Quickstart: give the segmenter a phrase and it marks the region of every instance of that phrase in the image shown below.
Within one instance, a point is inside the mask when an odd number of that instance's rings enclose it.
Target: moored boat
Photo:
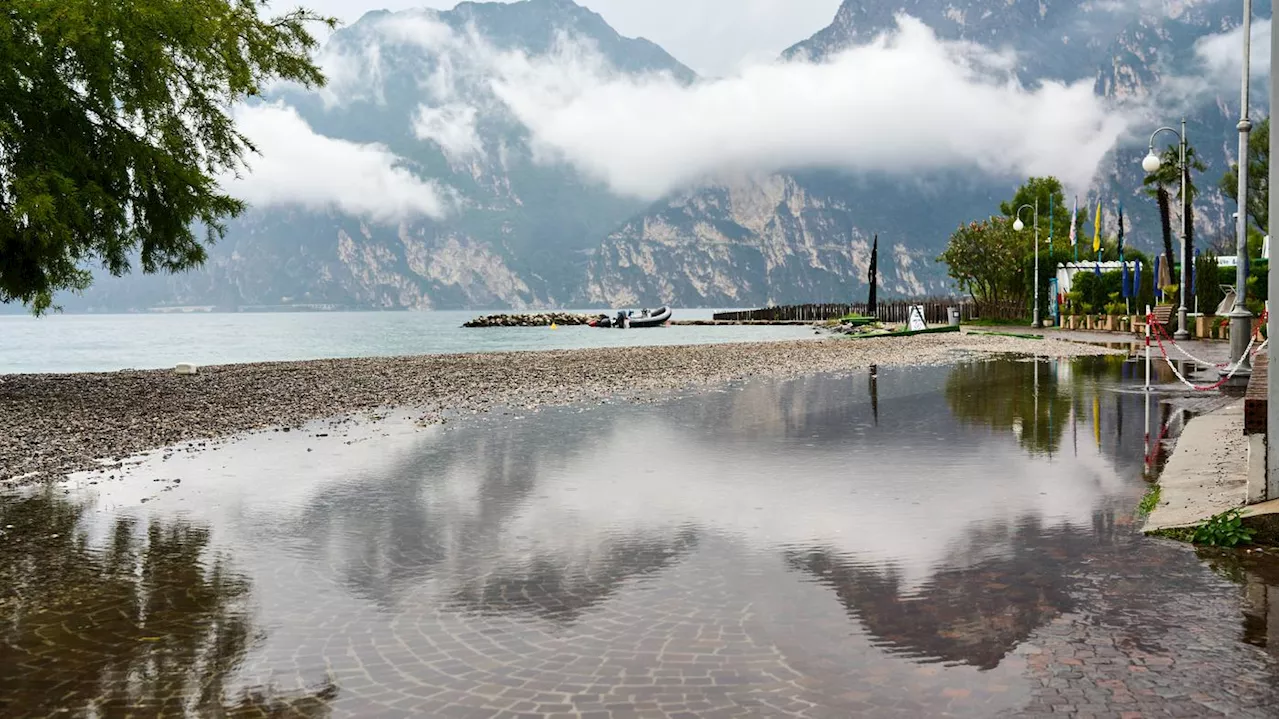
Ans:
[[[602,314],[587,324],[592,327],[625,328],[657,327],[666,325],[672,317],[671,307],[664,306],[653,310],[643,309],[637,314],[632,311],[626,310],[619,311],[612,317],[606,314]]]

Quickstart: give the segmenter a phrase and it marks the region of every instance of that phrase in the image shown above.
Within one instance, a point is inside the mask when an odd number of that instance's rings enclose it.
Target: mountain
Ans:
[[[126,310],[164,305],[233,308],[295,306],[382,308],[431,308],[565,306],[580,296],[587,262],[602,237],[648,203],[617,195],[565,165],[536,162],[527,131],[507,110],[490,85],[490,71],[476,44],[458,42],[457,38],[481,37],[484,53],[520,52],[536,58],[552,52],[563,33],[590,42],[615,72],[627,74],[666,73],[687,84],[697,75],[650,41],[619,36],[599,15],[568,0],[529,0],[513,3],[461,3],[452,10],[373,11],[331,37],[320,58],[330,85],[319,92],[277,87],[265,100],[294,108],[316,134],[357,143],[379,143],[417,177],[428,178],[447,190],[453,206],[446,217],[379,222],[330,208],[256,207],[230,223],[227,236],[213,247],[205,267],[175,276],[100,278],[84,297],[58,298],[67,309]],[[470,136],[458,136],[459,116],[472,121]],[[442,39],[441,27],[456,35]]]
[[[1025,177],[940,175],[930,178],[929,186],[893,177],[805,171],[744,178],[732,186],[710,186],[663,200],[609,235],[592,263],[588,297],[600,305],[695,301],[710,305],[744,305],[835,300],[864,296],[872,234],[894,248],[887,270],[881,262],[883,287],[893,293],[918,295],[949,290],[944,270],[932,260],[958,223],[995,213]],[[1065,0],[901,0],[894,4],[845,0],[830,25],[783,52],[784,60],[820,62],[896,28],[898,12],[920,19],[943,39],[1016,50],[1018,76],[1023,83],[1094,81],[1096,93],[1115,100],[1156,100],[1163,81],[1197,71],[1189,61],[1196,39],[1239,25],[1239,3],[1214,0],[1168,0],[1135,4]],[[1230,240],[1232,205],[1212,189],[1234,156],[1238,88],[1230,85],[1195,97],[1187,132],[1208,167],[1195,181],[1202,191],[1195,206],[1198,242]],[[1105,223],[1114,228],[1115,199],[1127,204],[1127,243],[1150,250],[1159,244],[1159,222],[1153,201],[1141,193],[1143,173],[1138,161],[1145,153],[1146,133],[1140,130],[1105,157],[1089,195],[1103,198]],[[1150,128],[1176,123],[1177,116],[1150,118]]]
[[[623,77],[662,73],[686,85],[704,81],[648,39],[622,37],[597,14],[568,0],[527,0],[511,3],[463,3],[449,11],[372,12],[331,36],[320,58],[331,83],[320,91],[273,87],[263,102],[292,108],[318,136],[374,144],[395,155],[398,168],[436,186],[449,210],[439,216],[394,220],[372,218],[334,207],[299,204],[258,206],[233,222],[203,268],[180,275],[100,279],[84,296],[59,298],[68,310],[132,310],[159,306],[429,308],[656,305],[715,306],[845,300],[865,296],[871,237],[881,239],[881,282],[889,294],[916,295],[949,291],[944,269],[932,261],[958,223],[992,214],[1024,178],[950,171],[910,177],[802,169],[771,174],[745,172],[672,193],[652,203],[617,194],[567,163],[548,159],[494,85],[494,59],[512,52],[533,62],[560,53],[566,36],[593,46],[613,74]],[[942,38],[1015,50],[1019,81],[1033,87],[1042,81],[1092,81],[1098,94],[1117,99],[1153,101],[1169,80],[1191,72],[1196,39],[1239,25],[1236,0],[1146,0],[1130,4],[1101,0],[905,0],[892,4],[845,0],[830,25],[783,52],[784,60],[821,62],[894,29],[899,11],[920,19]],[[1196,212],[1199,238],[1221,236],[1233,207],[1212,189],[1235,150],[1236,89],[1227,85],[1196,95],[1188,116],[1191,139],[1207,162]],[[1125,200],[1129,243],[1150,248],[1159,240],[1153,203],[1140,194],[1145,127],[1109,154],[1098,170],[1092,193]],[[1172,116],[1150,118],[1151,127],[1177,122]]]

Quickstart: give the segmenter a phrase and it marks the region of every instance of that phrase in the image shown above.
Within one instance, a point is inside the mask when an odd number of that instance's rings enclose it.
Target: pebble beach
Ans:
[[[1072,342],[970,334],[941,334],[896,338],[850,340],[842,339],[686,346],[666,346],[279,362],[201,367],[196,375],[179,375],[168,369],[101,373],[0,375],[0,483],[51,480],[146,451],[184,442],[220,438],[255,429],[294,427],[315,419],[345,417],[394,408],[411,410],[423,424],[446,421],[451,413],[485,412],[502,406],[528,408],[619,398],[626,400],[652,399],[667,391],[720,384],[745,378],[848,371],[869,366],[933,365],[953,362],[964,353],[1012,354],[1063,357],[1110,354],[1115,350]]]

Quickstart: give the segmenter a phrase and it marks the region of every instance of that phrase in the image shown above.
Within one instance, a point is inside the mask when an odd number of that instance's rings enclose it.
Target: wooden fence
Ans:
[[[844,304],[815,304],[780,306],[744,311],[714,313],[713,319],[723,321],[821,321],[835,319],[851,314],[869,316],[865,302]],[[930,298],[921,300],[899,300],[878,302],[875,315],[880,322],[906,323],[912,305],[923,305],[926,322],[932,324],[945,324],[949,321],[948,309],[959,308],[962,320],[977,317],[971,298]]]

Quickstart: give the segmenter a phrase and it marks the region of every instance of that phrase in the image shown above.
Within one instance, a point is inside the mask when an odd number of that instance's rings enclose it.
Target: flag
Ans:
[[[1118,249],[1119,259],[1122,265],[1122,277],[1121,296],[1127,299],[1136,293],[1131,292],[1130,276],[1127,264],[1125,263],[1124,250],[1124,223],[1123,206],[1121,202],[1119,206],[1118,221]]]
[[[1198,259],[1200,255],[1200,249],[1196,248],[1194,252],[1194,259],[1191,270],[1191,293],[1193,297],[1196,295],[1197,279],[1197,271]]]
[[[1134,273],[1131,284],[1132,296],[1135,298],[1139,297],[1139,289],[1141,282],[1142,265],[1140,261],[1135,261]]]
[[[1161,255],[1156,254],[1154,259],[1153,282],[1153,293],[1156,299],[1163,299],[1162,289],[1159,284],[1159,280],[1161,264],[1163,259]]]
[[[1123,252],[1124,244],[1124,223],[1123,206],[1121,202],[1119,206],[1118,221],[1118,247],[1121,253]]]
[[[1078,213],[1078,196],[1073,201],[1073,209],[1071,217],[1071,222],[1069,230],[1069,241],[1075,253],[1074,260],[1078,262],[1077,232],[1076,227],[1076,220]]]
[[[1097,209],[1094,226],[1093,250],[1098,253],[1101,249],[1100,227],[1101,223],[1101,204],[1099,200],[1097,205]]]

